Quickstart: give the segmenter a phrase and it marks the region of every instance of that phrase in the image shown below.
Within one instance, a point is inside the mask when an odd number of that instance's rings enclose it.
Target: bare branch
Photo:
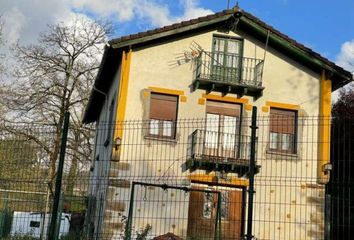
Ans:
[[[15,133],[32,140],[42,147],[50,156],[49,167],[54,168],[60,145],[61,130],[63,125],[65,111],[71,110],[72,114],[71,128],[69,133],[68,150],[73,166],[79,167],[76,162],[83,163],[89,158],[92,150],[93,129],[88,127],[82,128],[81,121],[93,82],[98,69],[107,35],[112,32],[111,24],[100,21],[96,22],[79,16],[70,24],[62,23],[48,26],[48,30],[40,35],[38,44],[26,45],[16,44],[11,50],[17,61],[13,75],[16,81],[3,87],[7,90],[0,93],[8,114],[0,117],[12,122],[25,122],[29,123],[38,122],[54,126],[55,132],[49,142],[42,141],[30,132],[23,133],[18,129],[9,129]],[[49,178],[55,176],[51,171]],[[72,172],[77,172],[74,168]]]

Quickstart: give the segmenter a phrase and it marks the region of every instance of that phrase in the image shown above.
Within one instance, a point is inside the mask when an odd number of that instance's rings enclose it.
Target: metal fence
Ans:
[[[78,129],[68,128],[69,124],[67,115],[67,123],[62,127],[58,128],[52,125],[36,124],[16,124],[0,123],[0,239],[76,239],[83,234],[85,216],[87,209],[87,193],[89,182],[89,171],[90,159],[83,158],[85,151],[89,154],[91,145],[89,141],[79,148],[74,147],[76,143],[82,140],[76,134]],[[61,175],[59,169],[61,161],[63,170]]]
[[[207,239],[353,239],[354,214],[353,191],[352,138],[354,141],[354,119],[333,119],[297,115],[292,125],[285,119],[275,121],[268,116],[253,116],[253,125],[251,112],[246,112],[242,118],[180,119],[176,122],[127,121],[122,123],[97,123],[95,136],[82,141],[70,124],[59,131],[54,126],[34,125],[1,125],[0,132],[0,239]]]

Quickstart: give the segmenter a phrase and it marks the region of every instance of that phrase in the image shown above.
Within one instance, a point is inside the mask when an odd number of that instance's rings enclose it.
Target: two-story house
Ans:
[[[253,235],[258,239],[323,239],[325,234],[325,209],[324,186],[328,180],[329,172],[331,92],[351,81],[352,75],[332,62],[278,31],[245,11],[235,8],[211,15],[111,40],[106,47],[98,75],[94,84],[83,122],[97,124],[94,159],[92,165],[90,192],[95,200],[90,215],[94,237],[120,239],[130,231],[131,237],[145,227],[151,237],[170,233],[185,239],[241,239],[247,232],[248,211],[250,142],[250,128],[253,106],[258,108],[255,191],[253,206]]]

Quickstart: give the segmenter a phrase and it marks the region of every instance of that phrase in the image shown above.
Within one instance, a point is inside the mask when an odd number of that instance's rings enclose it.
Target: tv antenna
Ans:
[[[230,0],[227,0],[227,9],[230,9]],[[239,2],[237,0],[235,6],[238,7],[239,6]]]

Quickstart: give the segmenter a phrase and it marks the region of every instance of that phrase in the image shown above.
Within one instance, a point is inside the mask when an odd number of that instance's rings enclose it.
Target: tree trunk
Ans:
[[[71,195],[73,195],[73,192],[77,178],[78,161],[78,157],[77,154],[80,142],[79,140],[80,138],[79,133],[77,133],[76,132],[75,137],[71,150],[73,154],[73,155],[71,159],[71,163],[67,181],[66,190],[66,194]]]
[[[69,195],[73,195],[73,191],[76,183],[77,175],[78,161],[76,156],[75,155],[71,161],[71,163],[70,168],[67,181],[66,190],[66,194]]]
[[[59,118],[59,120],[58,124],[56,128],[56,133],[54,141],[53,151],[51,155],[50,156],[49,170],[48,177],[49,181],[53,181],[55,176],[56,168],[56,162],[58,158],[59,152],[61,145],[62,130],[64,119],[64,114],[61,114]]]

